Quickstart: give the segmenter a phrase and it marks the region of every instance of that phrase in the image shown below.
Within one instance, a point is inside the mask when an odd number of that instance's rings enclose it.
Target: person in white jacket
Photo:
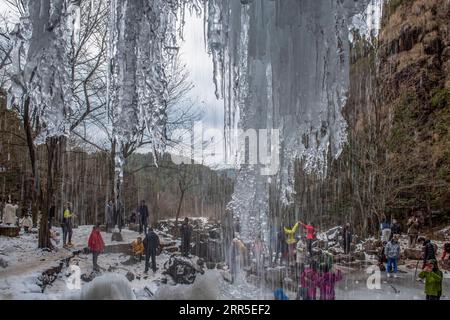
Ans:
[[[33,226],[33,222],[31,217],[27,213],[24,218],[22,218],[20,222],[20,226],[23,227],[25,232],[28,233],[29,231]]]
[[[4,223],[8,225],[16,225],[17,221],[17,217],[16,212],[18,208],[18,206],[17,205],[13,205],[10,200],[9,200],[7,204],[5,205],[3,219]]]

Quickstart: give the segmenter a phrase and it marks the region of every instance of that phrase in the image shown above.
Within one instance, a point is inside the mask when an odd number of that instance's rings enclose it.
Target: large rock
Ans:
[[[422,251],[419,249],[411,249],[409,248],[404,250],[404,255],[406,259],[415,260],[420,260],[422,257]]]
[[[104,253],[114,253],[131,254],[131,245],[126,243],[122,243],[124,244],[107,245],[104,249]]]
[[[9,267],[8,266],[8,262],[2,258],[0,258],[0,267],[5,268]]]
[[[351,255],[357,260],[364,260],[362,261],[366,260],[366,257],[364,252],[353,252]]]
[[[127,272],[126,277],[128,280],[128,281],[132,282],[135,278],[135,275],[131,272]]]
[[[121,233],[117,232],[115,232],[112,234],[111,241],[119,242],[123,242],[123,238]]]
[[[128,225],[128,229],[132,231],[139,232],[139,226],[140,225],[131,223]]]
[[[13,226],[0,226],[0,236],[14,237],[18,237],[20,232],[20,228]]]

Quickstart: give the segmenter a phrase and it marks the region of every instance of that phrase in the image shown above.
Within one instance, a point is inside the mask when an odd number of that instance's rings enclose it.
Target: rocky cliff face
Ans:
[[[395,1],[395,8],[387,8],[379,40],[378,61],[378,107],[381,113],[380,124],[385,137],[386,160],[385,171],[389,176],[387,186],[390,193],[387,203],[387,208],[402,209],[412,208],[423,210],[429,214],[433,211],[448,211],[450,207],[450,55],[450,3],[446,0],[424,0],[408,1]]]

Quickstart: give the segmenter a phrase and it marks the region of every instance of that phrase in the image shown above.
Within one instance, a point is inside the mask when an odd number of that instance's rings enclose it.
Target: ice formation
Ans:
[[[13,35],[15,42],[13,53],[14,67],[10,93],[9,105],[16,105],[20,108],[24,108],[25,104],[29,102],[30,113],[38,116],[42,132],[35,142],[42,143],[49,137],[61,136],[68,133],[68,120],[72,111],[72,81],[70,73],[70,60],[73,55],[72,44],[77,38],[80,8],[80,2],[76,0],[45,0],[39,1],[29,0],[24,2],[25,13],[21,18],[20,23],[16,25]]]
[[[149,137],[152,143],[150,147],[155,152],[162,152],[165,144],[167,115],[166,111],[168,95],[167,90],[167,78],[166,71],[168,66],[178,49],[178,40],[181,36],[185,9],[198,10],[200,5],[197,1],[177,0],[112,0],[110,6],[109,39],[109,70],[108,89],[109,107],[113,116],[113,134],[117,144],[115,157],[116,171],[116,180],[120,183],[123,177],[122,169],[124,161],[124,153],[132,144],[139,144],[139,140],[145,135]]]
[[[327,156],[338,157],[346,140],[346,123],[341,112],[344,106],[349,82],[349,33],[355,16],[364,13],[370,0],[361,1],[345,0],[318,1],[314,0],[259,0],[210,0],[206,12],[208,27],[208,47],[213,59],[217,95],[225,99],[225,128],[228,133],[234,128],[249,129],[279,129],[281,138],[281,167],[276,179],[281,200],[285,204],[292,203],[294,163],[296,159],[302,160],[305,170],[322,175],[326,174]],[[256,224],[267,242],[268,191],[266,186],[269,178],[258,175],[258,166],[242,165],[230,207],[241,220],[241,236],[246,240],[254,240]],[[227,156],[240,158],[231,146],[239,144],[235,137],[227,134]]]

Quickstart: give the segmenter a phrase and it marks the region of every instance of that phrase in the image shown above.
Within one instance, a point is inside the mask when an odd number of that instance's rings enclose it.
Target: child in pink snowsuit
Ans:
[[[342,275],[339,269],[337,273],[331,272],[328,265],[323,266],[323,272],[319,275],[318,284],[320,292],[320,300],[335,300],[335,286],[337,282],[342,280]]]
[[[305,268],[305,270],[301,273],[300,280],[300,284],[302,292],[303,300],[316,300],[316,292],[318,284],[319,276],[317,272],[317,268],[316,264],[312,264],[309,268]]]

